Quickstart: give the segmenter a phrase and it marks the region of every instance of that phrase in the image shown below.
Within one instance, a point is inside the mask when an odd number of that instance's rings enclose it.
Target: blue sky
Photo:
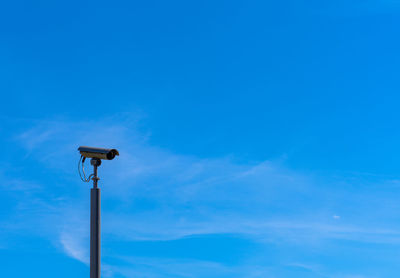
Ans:
[[[112,1],[35,1],[10,1],[0,4],[0,142],[2,147],[0,165],[0,277],[87,277],[89,273],[89,185],[80,181],[77,170],[79,144],[118,148],[121,156],[111,162],[104,162],[100,168],[102,195],[102,269],[104,278],[143,277],[323,277],[333,278],[398,277],[400,252],[400,170],[399,93],[400,54],[400,0],[337,1]]]

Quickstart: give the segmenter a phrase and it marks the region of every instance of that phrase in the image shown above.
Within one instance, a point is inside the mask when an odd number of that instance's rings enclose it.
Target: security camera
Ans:
[[[119,155],[119,152],[115,149],[114,149],[97,148],[93,147],[82,146],[78,148],[78,150],[83,157],[88,158],[93,158],[111,160],[115,158],[115,156]]]

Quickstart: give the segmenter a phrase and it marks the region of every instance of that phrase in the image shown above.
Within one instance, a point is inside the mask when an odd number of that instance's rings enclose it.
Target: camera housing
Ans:
[[[107,160],[111,160],[115,158],[115,156],[119,156],[119,152],[115,149],[97,148],[95,147],[81,146],[77,149],[83,157],[88,158],[94,158]]]

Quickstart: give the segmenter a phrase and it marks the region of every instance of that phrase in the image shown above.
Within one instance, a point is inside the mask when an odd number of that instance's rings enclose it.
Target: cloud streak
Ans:
[[[78,194],[68,196],[57,206],[52,199],[46,199],[55,215],[46,219],[55,223],[53,230],[62,249],[68,255],[84,263],[88,263],[88,232],[87,225],[88,213],[82,214],[88,204],[87,195],[77,178],[74,166],[78,158],[76,148],[80,145],[109,146],[119,148],[121,157],[101,168],[101,185],[103,193],[103,239],[117,238],[123,241],[144,240],[173,240],[196,234],[241,234],[261,243],[288,244],[319,244],[328,240],[347,240],[366,242],[400,244],[400,231],[397,225],[387,227],[378,223],[379,218],[394,207],[388,204],[394,204],[393,189],[400,194],[400,189],[391,181],[379,181],[380,188],[387,188],[379,194],[374,191],[375,185],[367,184],[362,190],[352,191],[353,180],[340,179],[322,180],[316,176],[291,170],[278,161],[266,161],[245,164],[236,162],[230,157],[215,159],[202,159],[192,156],[176,154],[148,144],[148,134],[143,135],[131,121],[118,118],[113,118],[97,122],[49,121],[37,122],[16,138],[17,142],[25,148],[31,158],[38,161],[50,171],[63,172],[64,182],[70,183],[71,190],[77,190]],[[385,205],[372,210],[369,205],[372,195],[375,200],[385,200]],[[109,273],[113,273],[113,265],[107,265]],[[58,217],[67,219],[67,223],[58,221]],[[99,130],[104,131],[95,137],[91,136]],[[341,215],[340,220],[336,213]]]

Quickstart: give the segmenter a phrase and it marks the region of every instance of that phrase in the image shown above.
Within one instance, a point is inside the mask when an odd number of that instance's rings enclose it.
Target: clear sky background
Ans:
[[[104,278],[143,277],[337,277],[345,278],[378,277],[397,277],[400,272],[400,82],[400,0],[275,1],[16,1],[0,4],[0,246],[0,277],[89,277],[89,185],[80,181],[77,171],[79,145],[119,148],[121,156],[111,162],[104,162],[99,170],[102,190],[102,269]]]

